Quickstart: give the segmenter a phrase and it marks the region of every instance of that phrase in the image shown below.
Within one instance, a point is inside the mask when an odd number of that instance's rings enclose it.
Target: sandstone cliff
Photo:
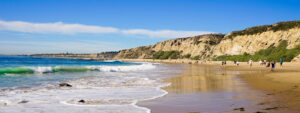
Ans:
[[[119,54],[114,58],[119,59],[138,59],[152,58],[153,54],[159,51],[180,51],[181,56],[188,55],[188,54],[192,57],[197,56],[201,59],[211,59],[218,56],[225,55],[238,55],[246,53],[253,54],[261,49],[265,49],[270,47],[279,45],[280,41],[286,40],[288,43],[287,49],[293,48],[300,43],[300,21],[290,21],[288,22],[280,22],[275,24],[269,25],[259,26],[248,28],[244,30],[238,31],[234,31],[226,35],[220,34],[210,34],[197,36],[193,37],[181,38],[163,41],[153,45],[134,48],[133,49],[121,50]]]
[[[194,56],[199,56],[204,59],[205,58],[209,57],[212,53],[215,46],[220,43],[220,42],[224,36],[223,34],[208,34],[206,35],[202,35],[193,37],[181,38],[163,41],[158,43],[154,45],[148,46],[139,47],[131,49],[121,50],[119,54],[114,58],[119,59],[126,58],[133,59],[137,59],[152,58],[153,53],[157,52],[158,51],[177,51],[181,52],[181,55],[185,55],[190,54],[192,58]]]
[[[256,34],[251,35],[247,35],[235,36],[233,39],[227,38],[230,34],[225,36],[225,38],[214,48],[213,52],[213,56],[228,55],[237,55],[245,53],[253,54],[259,50],[261,49],[265,49],[271,46],[277,46],[281,41],[286,40],[287,40],[288,44],[287,48],[289,49],[293,48],[297,45],[300,44],[300,28],[296,27],[298,28],[292,28],[288,30],[284,31],[275,31],[277,32],[272,31],[268,31]]]

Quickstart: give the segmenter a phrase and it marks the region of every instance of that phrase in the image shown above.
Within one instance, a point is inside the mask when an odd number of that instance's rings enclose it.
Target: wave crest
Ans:
[[[155,65],[150,63],[143,63],[139,65],[129,65],[119,66],[94,66],[76,67],[52,67],[48,66],[29,67],[23,67],[5,68],[0,68],[0,75],[11,74],[28,74],[37,73],[39,74],[57,72],[69,72],[88,71],[93,71],[112,72],[119,72],[136,71],[143,70],[154,69],[155,67]]]

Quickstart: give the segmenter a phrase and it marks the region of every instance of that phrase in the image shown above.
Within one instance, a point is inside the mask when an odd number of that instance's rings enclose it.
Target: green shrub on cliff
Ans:
[[[182,57],[189,59],[191,56],[191,54],[187,54]]]
[[[168,57],[171,59],[176,59],[180,58],[180,52],[178,51],[172,51],[171,55]]]
[[[297,27],[300,27],[300,20],[296,21],[293,21],[281,22],[271,25],[267,25],[251,27],[244,30],[239,31],[235,31],[231,32],[231,34],[226,37],[228,38],[233,39],[233,37],[241,35],[251,35],[260,33],[268,31],[274,31],[274,32],[282,30],[282,31]]]
[[[153,59],[176,59],[180,58],[180,52],[178,51],[157,51],[159,52],[155,52],[153,56]]]
[[[242,61],[248,61],[251,59],[255,60],[253,61],[266,60],[270,61],[273,60],[278,61],[282,58],[285,61],[290,61],[295,57],[300,54],[300,45],[299,45],[292,49],[286,49],[287,45],[287,41],[283,41],[276,47],[273,46],[266,49],[263,49],[257,52],[253,55],[250,55],[246,53],[242,54],[244,55],[239,55],[227,56],[225,55],[217,57],[213,60],[219,60]]]
[[[198,56],[196,56],[191,59],[193,60],[199,60],[201,58]]]

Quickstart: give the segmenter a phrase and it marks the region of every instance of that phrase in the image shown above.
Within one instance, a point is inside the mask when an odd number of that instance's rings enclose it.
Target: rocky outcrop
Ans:
[[[266,49],[273,46],[278,46],[282,41],[286,40],[288,44],[287,49],[291,49],[300,44],[300,21],[289,21],[287,22],[280,22],[275,24],[269,25],[259,26],[248,28],[244,30],[238,31],[234,31],[226,35],[220,34],[210,34],[184,38],[179,38],[160,42],[154,45],[139,47],[131,49],[123,50],[114,58],[119,59],[139,59],[152,58],[153,54],[159,51],[179,51],[181,56],[188,55],[192,57],[198,56],[201,59],[210,59],[214,58],[218,56],[227,55],[240,55],[245,53],[252,54],[262,49]],[[183,56],[179,58],[184,58]]]

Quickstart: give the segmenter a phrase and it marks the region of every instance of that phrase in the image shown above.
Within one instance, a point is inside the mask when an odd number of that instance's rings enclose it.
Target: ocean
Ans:
[[[0,56],[0,113],[39,113],[43,112],[50,113],[80,113],[84,112],[103,113],[148,113],[151,111],[147,108],[138,106],[135,104],[140,101],[158,98],[167,94],[168,93],[160,88],[170,85],[169,83],[165,83],[161,81],[168,76],[163,76],[159,73],[169,71],[163,64],[145,63],[138,62],[134,63],[115,61],[92,61],[63,58],[39,58],[24,56]],[[60,83],[68,83],[73,87],[59,87]]]

